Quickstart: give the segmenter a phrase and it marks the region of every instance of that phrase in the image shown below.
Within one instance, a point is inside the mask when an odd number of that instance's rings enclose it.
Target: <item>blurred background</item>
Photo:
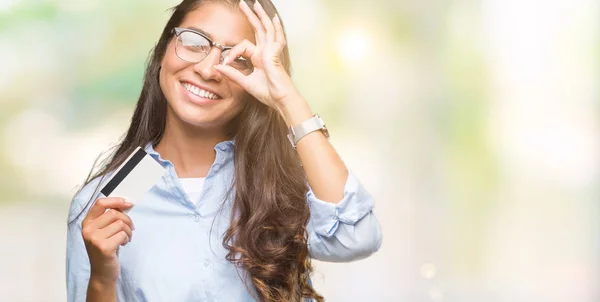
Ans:
[[[600,301],[600,89],[600,6],[597,0],[372,0],[311,0],[295,1],[275,0],[287,30],[295,83],[311,105],[328,123],[336,150],[376,198],[376,213],[383,227],[384,241],[380,251],[366,260],[346,264],[316,263],[314,283],[328,301],[578,301]],[[65,268],[66,217],[71,198],[83,181],[97,156],[124,134],[140,91],[145,61],[177,0],[84,0],[0,0],[0,296],[2,301],[66,301]]]

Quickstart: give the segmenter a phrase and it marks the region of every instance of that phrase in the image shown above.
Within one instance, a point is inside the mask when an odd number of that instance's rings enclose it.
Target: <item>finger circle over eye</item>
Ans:
[[[223,62],[224,65],[228,64],[228,63],[237,58],[241,57],[248,58],[252,57],[252,56],[256,50],[256,45],[255,45],[251,42],[245,39],[241,42],[229,50],[226,57]]]

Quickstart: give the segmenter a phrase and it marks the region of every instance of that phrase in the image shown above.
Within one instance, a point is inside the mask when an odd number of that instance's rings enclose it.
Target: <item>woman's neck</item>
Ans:
[[[182,121],[175,121],[167,119],[163,136],[155,149],[163,159],[171,161],[179,178],[194,178],[206,176],[215,159],[216,155],[214,148],[217,143],[231,139],[225,133],[224,129],[201,129],[190,125]]]

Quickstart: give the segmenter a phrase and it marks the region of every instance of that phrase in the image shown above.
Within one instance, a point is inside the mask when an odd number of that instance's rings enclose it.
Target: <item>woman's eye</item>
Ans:
[[[249,60],[246,59],[242,57],[239,57],[237,58],[231,62],[231,65],[234,67],[239,69],[244,68],[249,68],[250,64]]]
[[[191,51],[198,52],[206,52],[208,51],[210,47],[208,45],[196,44],[191,44],[191,43],[187,45],[186,44],[185,48]]]
[[[188,51],[199,52],[205,52],[210,51],[210,42],[203,37],[197,34],[190,32],[183,32],[179,37],[180,44]]]

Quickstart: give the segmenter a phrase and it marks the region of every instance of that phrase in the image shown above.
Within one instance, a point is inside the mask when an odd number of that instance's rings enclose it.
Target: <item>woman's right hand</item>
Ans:
[[[116,283],[120,270],[117,252],[119,246],[125,245],[131,241],[134,226],[132,221],[129,216],[123,213],[122,210],[131,208],[132,204],[127,202],[122,198],[107,198],[98,198],[82,222],[82,234],[90,262],[91,268],[91,274],[90,278],[105,284]]]

